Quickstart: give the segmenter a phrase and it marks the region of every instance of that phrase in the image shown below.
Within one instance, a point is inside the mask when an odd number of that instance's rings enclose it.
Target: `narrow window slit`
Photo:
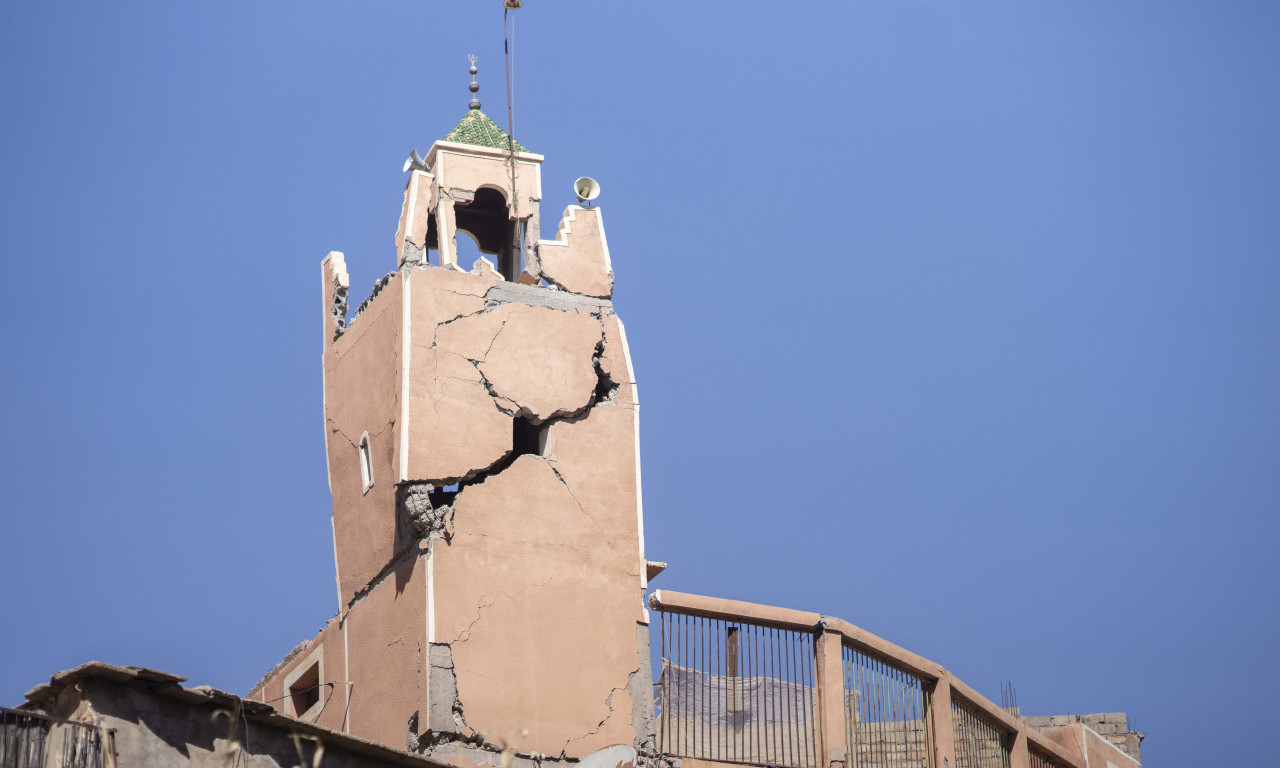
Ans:
[[[372,463],[369,434],[366,431],[361,437],[358,450],[361,475],[363,488],[363,492],[367,493],[374,484]]]

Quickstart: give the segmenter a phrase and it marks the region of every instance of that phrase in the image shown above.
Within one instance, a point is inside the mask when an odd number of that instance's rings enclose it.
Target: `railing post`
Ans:
[[[1011,768],[1030,768],[1030,761],[1028,741],[1025,731],[1020,729],[1013,734],[1010,750],[1010,758]]]
[[[827,627],[824,621],[819,627],[819,632],[815,646],[815,667],[820,729],[819,744],[819,755],[825,755],[826,763],[818,763],[825,768],[845,768],[847,759],[846,750],[846,734],[842,647],[842,637],[840,633]]]
[[[949,681],[944,676],[936,681],[930,696],[929,723],[935,754],[934,768],[956,768],[952,713],[951,688]]]

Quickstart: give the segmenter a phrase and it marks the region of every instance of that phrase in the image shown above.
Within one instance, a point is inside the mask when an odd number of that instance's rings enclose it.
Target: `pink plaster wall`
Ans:
[[[517,413],[548,422],[545,454],[521,456],[497,474],[483,473],[465,485],[455,501],[451,539],[433,541],[434,642],[451,645],[459,698],[468,731],[504,741],[526,728],[520,749],[578,758],[599,748],[635,740],[627,681],[640,668],[635,628],[644,621],[636,471],[635,397],[619,323],[610,315],[509,304],[485,308],[482,296],[495,282],[445,270],[414,270],[411,279],[412,330],[409,461],[412,479],[432,481],[488,466],[511,450],[511,415]],[[594,357],[603,340],[600,368],[619,388],[614,400],[592,404],[598,378]],[[447,365],[455,374],[442,382],[441,369]]]
[[[349,733],[402,749],[408,733],[408,720],[415,711],[426,713],[426,683],[428,651],[426,640],[426,563],[416,552],[398,564],[392,573],[351,609],[346,617],[351,705]]]
[[[437,190],[434,178],[428,173],[416,170],[411,173],[405,189],[401,215],[395,237],[395,245],[400,262],[404,258],[403,247],[406,240],[419,248],[427,247],[426,237],[431,217],[436,205]]]
[[[613,278],[599,209],[571,206],[566,209],[555,240],[539,240],[538,252],[541,269],[545,278],[571,292],[608,299],[612,295]]]
[[[311,646],[324,648],[326,680],[349,682],[350,708],[342,688],[320,715],[326,725],[393,746],[404,746],[414,711],[423,731],[431,705],[430,643],[449,644],[465,730],[495,745],[519,738],[521,750],[578,758],[607,745],[636,741],[629,684],[641,668],[637,631],[645,622],[636,440],[636,395],[620,325],[608,306],[555,309],[518,302],[485,303],[500,277],[445,268],[403,268],[337,340],[330,310],[338,260],[325,266],[325,417],[342,613]],[[445,485],[462,480],[445,535],[410,544],[397,510],[396,483]],[[599,211],[578,209],[573,256],[557,265],[566,287],[589,295],[610,295]],[[457,154],[435,148],[433,171],[440,187],[469,189],[506,180],[504,158]],[[518,417],[544,425],[545,447],[533,455],[513,455],[513,420]],[[537,216],[537,163],[521,161],[519,184],[520,216]],[[365,493],[357,445],[365,431],[372,439],[374,484]],[[401,219],[396,242],[425,230],[424,200]],[[307,651],[269,679],[262,697],[283,696],[283,681]],[[416,174],[419,196],[432,187],[424,174]]]
[[[344,606],[392,560],[404,543],[398,541],[395,514],[395,489],[398,478],[398,423],[400,416],[401,281],[397,275],[337,341],[327,344],[323,352],[326,439],[333,504],[333,521],[341,602]],[[374,484],[368,492],[364,492],[357,445],[366,430],[370,436]]]
[[[316,724],[337,730],[343,730],[346,694],[342,628],[336,616],[329,621],[321,632],[287,663],[268,677],[262,689],[253,693],[248,698],[268,704],[282,713],[293,714],[286,699],[284,680],[301,665],[310,661],[316,648],[322,649],[323,659],[323,676],[320,697],[323,707],[313,720]]]
[[[629,675],[638,669],[635,628],[640,616],[640,573],[634,519],[621,521],[587,508],[556,475],[548,459],[523,455],[505,472],[463,492],[458,500],[456,530],[451,543],[435,549],[436,640],[452,645],[460,701],[470,730],[498,736],[528,728],[522,749],[579,757],[606,745],[633,742],[630,699],[624,689]]]
[[[435,146],[428,158],[439,187],[447,191],[456,188],[474,192],[483,186],[489,186],[502,192],[510,208],[518,207],[518,217],[523,219],[537,213],[537,205],[540,199],[540,160],[528,159],[538,157],[517,152],[516,177],[517,205],[513,206],[510,199],[511,179],[506,153],[477,148],[468,153],[445,149]]]
[[[427,711],[426,569],[425,553],[415,548],[342,617],[335,617],[301,652],[269,676],[261,690],[248,697],[269,704],[281,712],[293,715],[285,699],[284,680],[301,665],[308,662],[315,648],[323,648],[324,668],[322,683],[332,683],[321,690],[322,709],[313,721],[320,725],[400,748],[404,746],[411,714]]]
[[[1082,724],[1078,723],[1062,727],[1046,735],[1049,740],[1059,745],[1072,756],[1082,761],[1086,768],[1140,768],[1140,763],[1116,747],[1100,735]]]
[[[408,433],[409,437],[408,478],[415,480],[450,480],[459,478],[476,469],[483,469],[500,459],[511,448],[511,417],[501,412],[485,390],[479,373],[465,355],[461,343],[439,346],[437,337],[450,335],[450,326],[460,318],[484,311],[484,295],[498,280],[446,269],[410,270],[410,321],[411,335]]]

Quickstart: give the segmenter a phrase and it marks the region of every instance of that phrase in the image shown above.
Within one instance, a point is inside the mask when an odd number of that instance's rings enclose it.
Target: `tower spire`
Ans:
[[[470,110],[480,110],[481,104],[477,96],[479,86],[476,80],[476,75],[478,71],[476,66],[477,56],[471,53],[468,57],[470,63],[469,72],[471,76],[471,82],[468,87],[472,95],[468,105]]]

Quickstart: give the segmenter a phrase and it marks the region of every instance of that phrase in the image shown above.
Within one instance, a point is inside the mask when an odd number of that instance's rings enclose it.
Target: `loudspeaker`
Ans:
[[[600,194],[600,186],[598,182],[592,178],[583,176],[577,179],[574,183],[574,191],[579,201],[582,202],[593,200]]]
[[[415,147],[407,158],[401,172],[407,172],[412,169],[417,170],[428,170],[424,160],[417,152]]]

